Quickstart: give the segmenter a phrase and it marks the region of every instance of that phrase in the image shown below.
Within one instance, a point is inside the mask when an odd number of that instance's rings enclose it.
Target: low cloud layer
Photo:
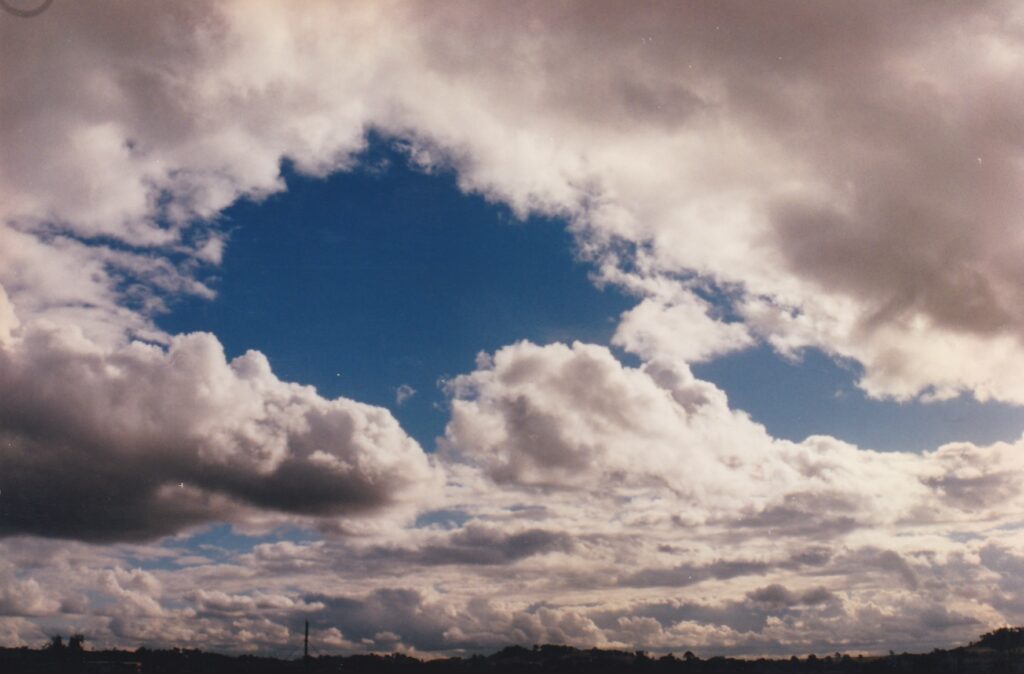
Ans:
[[[190,524],[235,516],[256,534],[261,513],[279,513],[256,538],[178,537],[151,544],[94,545],[21,536],[0,541],[0,627],[6,643],[34,643],[58,625],[84,631],[98,644],[167,644],[274,653],[296,643],[303,620],[310,620],[318,648],[339,652],[465,653],[519,643],[565,642],[574,645],[743,654],[924,649],[974,637],[989,626],[1024,619],[1019,591],[1024,557],[1019,527],[1022,444],[951,444],[924,454],[876,453],[821,436],[798,443],[774,439],[743,414],[730,409],[722,392],[679,368],[622,365],[604,346],[518,343],[480,357],[477,370],[451,380],[452,416],[433,474],[421,452],[394,454],[402,469],[386,464],[380,432],[365,455],[336,444],[336,457],[364,466],[363,483],[391,487],[368,505],[347,492],[356,476],[340,475],[330,505],[302,501],[258,502],[246,491],[234,491],[203,444],[191,456],[208,476],[194,486],[237,510],[202,511]],[[233,452],[218,444],[218,456],[249,481],[282,481],[276,457]],[[275,381],[263,370],[264,384],[289,390],[303,416],[320,407],[338,415],[355,403],[317,401],[309,390]],[[151,499],[135,504],[154,526],[175,524],[159,518],[179,503]],[[94,529],[71,533],[27,528],[23,533],[102,539],[131,537]],[[434,473],[445,476],[430,496],[406,504],[389,502],[414,495]],[[95,508],[67,483],[63,507]],[[244,360],[228,366],[218,351],[211,361],[246,382]],[[125,479],[129,470],[159,474],[152,466],[129,462],[124,474],[97,473],[100,477]],[[286,446],[300,458],[307,432],[294,431]],[[82,402],[64,408],[69,424],[82,422]],[[169,353],[196,355],[176,340]],[[331,535],[309,541],[314,524]],[[388,517],[389,507],[419,518]],[[128,367],[124,356],[103,363]],[[231,429],[223,409],[216,422]]]

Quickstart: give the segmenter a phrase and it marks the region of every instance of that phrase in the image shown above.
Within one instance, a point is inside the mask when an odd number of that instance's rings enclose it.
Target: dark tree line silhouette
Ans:
[[[667,674],[798,674],[861,673],[952,674],[1024,674],[1024,628],[1004,628],[987,633],[967,646],[924,654],[892,653],[883,656],[813,655],[783,659],[740,659],[717,656],[704,659],[687,650],[681,657],[672,654],[655,657],[644,652],[573,648],[568,646],[548,645],[531,647],[510,646],[494,654],[432,660],[421,660],[400,654],[302,657],[293,661],[247,655],[236,657],[190,649],[85,650],[83,635],[71,635],[67,645],[57,636],[43,649],[0,649],[0,672],[7,674],[112,674],[131,672],[141,674],[255,674],[344,672],[354,674],[614,674],[618,673]]]

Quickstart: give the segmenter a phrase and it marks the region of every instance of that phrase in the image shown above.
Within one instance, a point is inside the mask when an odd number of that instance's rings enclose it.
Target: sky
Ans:
[[[962,643],[993,627],[1024,623],[1024,379],[1024,221],[1024,16],[1018,2],[778,3],[455,2],[54,2],[33,17],[0,11],[0,491],[0,645],[43,644],[54,633],[83,632],[94,646],[172,646],[285,655],[298,644],[305,619],[321,653],[395,652],[431,657],[538,643],[737,655],[923,650]]]

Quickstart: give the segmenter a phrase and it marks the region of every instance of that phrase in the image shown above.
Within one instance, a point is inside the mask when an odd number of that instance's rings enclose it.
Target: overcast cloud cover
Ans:
[[[819,435],[797,443],[772,437],[688,366],[763,342],[792,357],[808,346],[860,364],[866,393],[897,401],[972,396],[1024,405],[1024,11],[1018,1],[630,3],[606,2],[57,2],[32,20],[0,15],[0,600],[0,643],[37,643],[55,629],[82,630],[98,643],[285,649],[304,617],[314,621],[316,642],[336,649],[447,652],[543,642],[738,653],[926,648],[962,640],[993,626],[1024,622],[1023,444],[952,443],[921,454],[880,453]],[[515,210],[565,218],[596,279],[636,295],[636,307],[622,316],[612,343],[639,358],[628,366],[604,345],[519,342],[478,357],[476,369],[447,381],[452,417],[435,451],[409,437],[389,411],[280,380],[258,351],[228,361],[214,334],[166,335],[152,321],[174,296],[212,297],[227,235],[217,215],[234,201],[282,191],[281,161],[313,176],[354,169],[371,130],[395,141],[425,171],[451,167],[462,187]],[[190,544],[195,528],[224,521],[253,536],[246,545]],[[306,534],[272,543],[257,536],[284,528]]]

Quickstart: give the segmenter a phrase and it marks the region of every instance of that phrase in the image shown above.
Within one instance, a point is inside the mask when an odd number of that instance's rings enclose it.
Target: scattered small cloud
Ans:
[[[411,386],[407,384],[403,384],[397,387],[395,397],[396,401],[396,405],[401,406],[416,394],[417,391]]]

